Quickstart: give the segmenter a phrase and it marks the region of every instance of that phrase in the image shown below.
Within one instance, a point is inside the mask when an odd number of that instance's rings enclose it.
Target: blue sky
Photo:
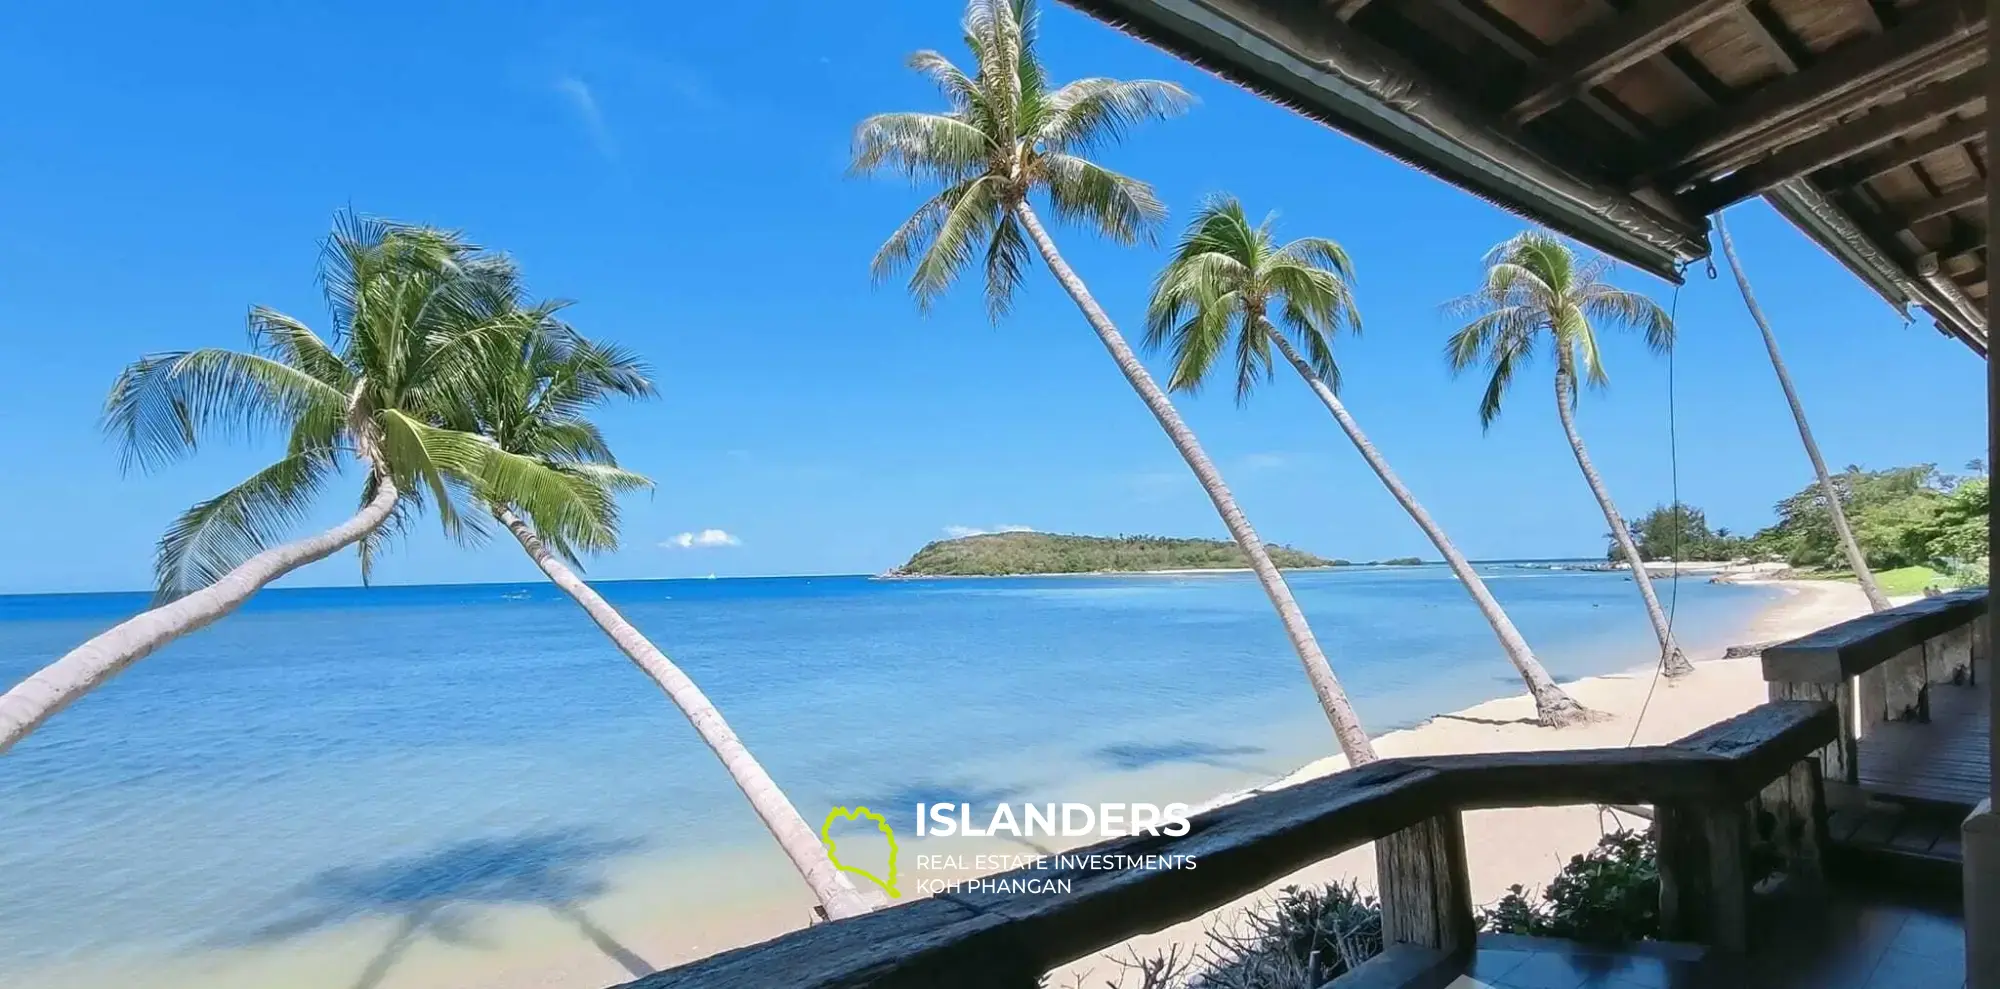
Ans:
[[[0,332],[8,367],[0,446],[10,464],[0,509],[11,520],[0,593],[146,587],[153,541],[175,513],[258,467],[272,450],[223,446],[155,475],[123,477],[95,422],[105,390],[123,363],[149,351],[242,343],[245,307],[260,302],[325,325],[311,273],[317,244],[338,207],[460,228],[519,257],[536,292],[578,300],[573,319],[585,332],[635,347],[656,363],[662,398],[602,414],[620,457],[660,485],[628,505],[626,548],[593,564],[596,577],[880,571],[953,527],[1223,535],[1202,493],[1057,286],[1037,269],[1012,319],[990,326],[972,284],[926,318],[897,287],[869,284],[868,257],[919,199],[910,187],[844,176],[850,129],[868,112],[935,107],[934,93],[900,63],[915,48],[957,49],[956,12],[947,4],[907,0],[848,6],[841,17],[802,16],[800,5],[747,1],[703,5],[558,3],[265,5],[43,4],[16,9],[0,42],[0,84],[16,95],[0,113]],[[1154,183],[1179,224],[1206,192],[1234,191],[1252,212],[1281,211],[1282,233],[1334,236],[1356,259],[1366,335],[1342,344],[1347,400],[1365,428],[1471,556],[1599,554],[1605,527],[1559,434],[1545,364],[1522,380],[1496,427],[1483,437],[1475,415],[1480,382],[1444,370],[1439,302],[1472,286],[1481,254],[1523,222],[1057,5],[1045,9],[1044,50],[1055,74],[1169,78],[1202,101],[1186,119],[1146,129],[1103,160]],[[1898,316],[1760,203],[1731,212],[1735,233],[1831,462],[1884,466],[1925,460],[1956,468],[1984,448],[1982,365],[1960,345]],[[1280,377],[1240,411],[1223,388],[1181,404],[1265,537],[1351,559],[1434,554],[1300,384]],[[1695,270],[1678,300],[1679,491],[1716,523],[1748,531],[1810,476],[1779,391],[1733,286]],[[1631,515],[1670,498],[1668,367],[1628,338],[1607,343],[1612,389],[1584,396],[1581,425],[1613,493]],[[511,541],[466,551],[425,530],[381,565],[384,582],[527,580],[535,575]],[[1135,335],[1164,247],[1122,249],[1067,230],[1064,249],[1115,318]],[[353,583],[351,556],[297,574],[293,583]],[[1627,271],[1624,281],[1669,303],[1671,286]]]

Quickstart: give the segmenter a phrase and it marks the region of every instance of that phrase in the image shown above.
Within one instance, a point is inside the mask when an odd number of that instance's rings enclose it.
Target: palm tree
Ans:
[[[866,913],[887,901],[878,894],[863,894],[835,868],[821,840],[695,682],[579,576],[580,554],[615,549],[618,541],[617,493],[651,486],[647,478],[619,468],[598,428],[586,416],[591,408],[613,396],[642,398],[654,392],[645,365],[630,353],[586,340],[557,318],[558,304],[523,305],[516,285],[510,282],[494,300],[495,312],[517,311],[521,318],[509,321],[520,332],[490,354],[489,370],[475,379],[454,425],[486,435],[496,448],[495,456],[520,473],[554,479],[555,483],[526,488],[536,501],[484,489],[473,492],[485,509],[513,535],[546,576],[576,602],[623,653],[664,691],[717,756],[817,898],[825,915],[835,919]]]
[[[977,257],[984,260],[988,312],[996,320],[1007,312],[1028,263],[1031,242],[1195,474],[1274,605],[1344,752],[1355,765],[1375,759],[1369,739],[1282,576],[1198,440],[1052,240],[1030,196],[1041,198],[1058,217],[1083,224],[1125,245],[1148,238],[1166,214],[1149,185],[1096,164],[1084,155],[1120,139],[1136,123],[1175,116],[1192,103],[1190,95],[1170,83],[1089,78],[1052,87],[1038,55],[1034,13],[1029,0],[969,0],[962,25],[975,65],[970,76],[936,51],[917,52],[908,63],[938,84],[948,105],[943,113],[888,113],[867,118],[856,130],[854,168],[859,173],[891,171],[945,187],[890,236],[874,258],[873,271],[878,281],[907,266],[911,293],[926,310]]]
[[[1724,252],[1747,308],[1760,330],[1768,353],[1828,507],[1836,534],[1873,611],[1882,611],[1891,607],[1867,563],[1845,515],[1840,495],[1831,479],[1822,455],[1812,434],[1801,403],[1768,322],[1754,296],[1721,214],[1715,215],[1715,224]]]
[[[1640,331],[1656,354],[1671,350],[1675,328],[1667,313],[1645,296],[1616,288],[1604,280],[1611,263],[1600,256],[1581,263],[1569,247],[1550,234],[1529,230],[1495,247],[1486,257],[1485,285],[1448,305],[1451,310],[1472,319],[1447,343],[1447,358],[1455,374],[1482,362],[1491,372],[1479,409],[1482,426],[1490,428],[1517,368],[1531,360],[1537,348],[1546,345],[1555,359],[1555,393],[1559,418],[1577,461],[1627,562],[1661,646],[1664,671],[1675,678],[1694,671],[1674,639],[1633,539],[1587,453],[1574,419],[1578,380],[1600,388],[1609,382],[1600,359],[1595,324]]]
[[[1358,334],[1361,324],[1351,296],[1352,271],[1346,252],[1332,240],[1308,236],[1279,246],[1273,238],[1274,215],[1253,226],[1235,197],[1219,196],[1207,200],[1188,227],[1172,259],[1154,284],[1146,343],[1152,347],[1171,346],[1175,368],[1169,386],[1176,391],[1195,392],[1216,367],[1218,358],[1233,342],[1237,401],[1244,402],[1259,380],[1271,378],[1273,348],[1303,378],[1386,487],[1437,548],[1473,598],[1534,697],[1542,724],[1557,727],[1589,721],[1591,714],[1556,685],[1477,573],[1392,469],[1336,395],[1341,376],[1333,350],[1334,336],[1344,327]]]
[[[169,642],[227,616],[269,582],[349,546],[359,546],[364,581],[383,540],[408,525],[419,509],[434,508],[447,531],[463,538],[477,529],[459,514],[454,499],[489,467],[488,445],[470,435],[438,427],[449,391],[476,369],[482,340],[500,331],[469,301],[498,261],[454,233],[342,214],[322,250],[319,275],[332,317],[331,344],[291,316],[259,306],[248,314],[252,352],[212,348],[147,356],[124,369],[107,400],[104,428],[122,447],[125,468],[153,469],[192,453],[203,443],[237,432],[279,431],[288,436],[286,455],[240,484],[183,512],[159,542],[156,557],[158,604],[90,639],[0,696],[0,752],[4,752],[65,706]],[[363,468],[359,511],[329,530],[290,542],[277,541],[304,518],[346,460]],[[498,476],[489,484],[504,491],[510,478]]]

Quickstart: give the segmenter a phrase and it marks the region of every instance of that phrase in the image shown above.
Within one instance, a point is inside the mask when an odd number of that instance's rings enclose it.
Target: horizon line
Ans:
[[[286,591],[444,587],[516,586],[554,583],[545,579],[529,579],[514,581],[467,580],[457,581],[395,582],[293,585],[261,588],[257,593]],[[821,572],[813,573],[742,574],[671,577],[627,577],[598,580],[586,578],[588,584],[608,583],[790,579],[845,577],[876,578],[881,572]],[[153,589],[118,589],[57,591],[0,591],[0,598],[151,594]],[[1473,565],[1570,562],[1599,559],[1593,556],[1560,556],[1556,557],[1516,557],[1467,560]],[[1349,562],[1339,569],[1364,567],[1380,561]],[[1443,566],[1444,560],[1422,559],[1418,566]],[[1063,574],[997,575],[1000,576],[1029,577],[1038,576],[1067,576]],[[1115,572],[1096,576],[1117,576]]]

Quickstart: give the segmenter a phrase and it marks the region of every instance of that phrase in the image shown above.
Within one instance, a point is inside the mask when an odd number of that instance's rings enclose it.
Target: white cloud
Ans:
[[[587,84],[574,76],[563,76],[556,80],[555,88],[569,100],[587,134],[598,152],[608,159],[617,159],[617,149],[595,95]]]
[[[716,527],[693,532],[683,532],[661,543],[662,548],[677,549],[711,548],[740,546],[741,541],[738,537]]]
[[[1251,470],[1262,470],[1275,469],[1287,466],[1290,462],[1290,458],[1283,453],[1271,452],[1261,452],[1247,455],[1244,459],[1244,466]]]
[[[991,528],[979,528],[961,525],[947,525],[943,531],[952,539],[988,534],[1035,531],[1032,527],[1024,525],[1004,525]]]

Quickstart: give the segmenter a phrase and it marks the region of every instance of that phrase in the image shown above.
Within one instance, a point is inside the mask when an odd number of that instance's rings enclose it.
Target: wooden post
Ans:
[[[1823,878],[1822,853],[1827,844],[1825,795],[1819,759],[1808,758],[1796,764],[1787,775],[1774,781],[1761,792],[1758,802],[1759,823],[1769,822],[1768,840],[1781,858],[1788,882],[1818,884]]]
[[[1821,766],[1821,779],[1858,785],[1857,736],[1853,692],[1845,682],[1829,684],[1779,681],[1768,683],[1769,698],[1774,701],[1803,700],[1833,703],[1837,707],[1840,727],[1838,737],[1819,751],[1818,760]]]
[[[1972,677],[1973,642],[1978,621],[1973,624],[1961,627],[1925,643],[1927,681],[1933,684],[1971,684]]]
[[[1747,950],[1750,879],[1746,863],[1750,833],[1746,804],[1736,802],[1663,804],[1656,808],[1661,899],[1662,939],[1701,942],[1722,950],[1740,953]]]
[[[1889,701],[1888,662],[1871,668],[1853,677],[1855,698],[1855,737],[1866,738],[1875,726],[1889,719],[1888,705]]]
[[[1472,951],[1476,937],[1461,816],[1454,810],[1377,840],[1375,844],[1384,944],[1407,943],[1454,953]]]
[[[1927,645],[1919,642],[1881,665],[1884,694],[1884,717],[1888,720],[1913,720],[1921,722],[1929,722]]]

